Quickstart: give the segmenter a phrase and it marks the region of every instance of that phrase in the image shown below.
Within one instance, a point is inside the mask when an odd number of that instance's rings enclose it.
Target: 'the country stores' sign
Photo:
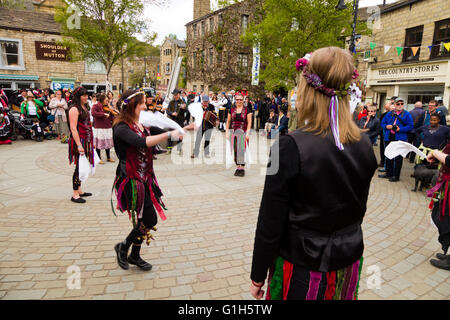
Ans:
[[[68,51],[67,47],[58,45],[54,42],[45,42],[35,41],[36,53],[36,58],[39,60],[65,61],[68,61]]]
[[[433,65],[424,65],[409,67],[392,68],[384,69],[377,70],[379,76],[393,76],[410,75],[408,76],[415,75],[421,75],[433,73],[436,73],[440,71],[440,66],[439,64],[435,64]]]

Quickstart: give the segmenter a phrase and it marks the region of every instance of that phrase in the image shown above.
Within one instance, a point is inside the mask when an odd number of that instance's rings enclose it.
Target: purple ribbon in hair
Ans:
[[[332,95],[329,107],[329,114],[330,124],[331,130],[333,134],[336,146],[340,149],[338,150],[344,150],[344,146],[342,144],[340,140],[339,128],[338,115],[338,98],[336,95]]]

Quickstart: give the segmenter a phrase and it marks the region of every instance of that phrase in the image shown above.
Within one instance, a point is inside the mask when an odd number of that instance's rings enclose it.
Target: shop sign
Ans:
[[[50,89],[51,87],[51,90],[55,91],[59,90],[68,89],[74,90],[75,86],[75,84],[73,83],[69,83],[55,82],[51,82]]]
[[[36,58],[39,60],[62,61],[68,61],[68,51],[67,47],[56,44],[56,42],[47,42],[35,41],[36,54]]]

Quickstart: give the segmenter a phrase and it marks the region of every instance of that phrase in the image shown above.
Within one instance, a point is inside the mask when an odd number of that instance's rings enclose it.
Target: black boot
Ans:
[[[446,270],[450,270],[450,255],[448,256],[446,256],[446,258],[441,260],[431,259],[430,262],[432,265],[438,268]]]
[[[114,248],[116,252],[117,256],[117,260],[119,265],[122,269],[127,270],[129,269],[129,265],[127,260],[128,248],[124,248],[124,244],[122,242],[117,244],[116,244]]]
[[[132,250],[130,256],[128,256],[128,261],[129,263],[137,266],[141,269],[145,271],[149,271],[152,269],[152,265],[148,263],[140,257],[140,251],[141,245],[139,244],[140,245],[133,244],[132,246]]]
[[[448,258],[448,256],[446,254],[438,253],[437,252],[436,256],[438,259],[443,260]]]

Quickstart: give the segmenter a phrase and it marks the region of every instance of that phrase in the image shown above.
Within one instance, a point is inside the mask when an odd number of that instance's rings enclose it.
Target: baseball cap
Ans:
[[[403,98],[399,97],[398,96],[395,100],[395,102],[402,101],[404,102],[405,100]]]
[[[207,95],[203,95],[205,96],[202,96],[201,100],[202,98],[202,102],[208,102],[209,100],[209,96]]]

